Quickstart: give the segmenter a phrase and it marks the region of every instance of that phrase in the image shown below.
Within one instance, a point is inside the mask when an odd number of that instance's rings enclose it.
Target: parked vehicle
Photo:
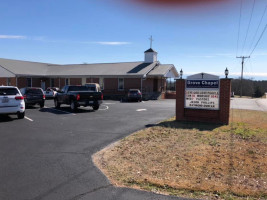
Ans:
[[[17,87],[9,86],[0,86],[0,114],[16,114],[19,119],[20,119],[24,118],[25,114],[25,104],[24,99],[21,93]]]
[[[24,98],[26,107],[30,105],[34,105],[39,104],[40,108],[43,108],[45,103],[45,95],[42,89],[37,87],[28,87],[24,88],[21,88],[20,90]]]
[[[99,84],[97,83],[86,83],[85,85],[90,91],[101,92],[101,89]]]
[[[82,86],[66,85],[68,86],[64,86],[62,90],[57,93],[54,100],[55,106],[57,108],[59,108],[61,104],[65,104],[70,105],[70,107],[72,111],[76,111],[78,107],[82,106],[86,107],[87,106],[92,106],[94,110],[98,110],[100,105],[101,104],[103,99],[103,95],[102,92],[94,91],[89,90],[87,86]]]
[[[142,94],[139,89],[130,89],[127,94],[127,100],[130,101],[140,101],[141,103],[142,99]]]
[[[45,95],[46,99],[50,98],[54,98],[56,95],[57,91],[59,91],[59,88],[53,87],[48,87],[45,92]]]

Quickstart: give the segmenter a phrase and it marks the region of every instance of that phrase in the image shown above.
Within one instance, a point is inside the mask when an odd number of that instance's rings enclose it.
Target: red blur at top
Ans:
[[[45,95],[43,95],[43,99],[45,99]]]
[[[229,0],[136,0],[137,2],[149,4],[166,5],[172,6],[173,5],[190,6],[198,5],[203,4],[211,4],[227,2],[228,1],[229,3]]]

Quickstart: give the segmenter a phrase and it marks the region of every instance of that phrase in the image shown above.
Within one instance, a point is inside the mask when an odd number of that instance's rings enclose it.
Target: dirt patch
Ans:
[[[114,145],[110,146],[94,155],[93,159],[97,166],[102,170],[112,183],[118,186],[125,186],[143,189],[166,194],[207,199],[267,199],[267,114],[263,112],[239,110],[231,110],[231,124],[228,126],[223,126],[219,127],[215,125],[199,123],[185,123],[177,122],[172,119],[141,131],[135,133],[127,137]]]

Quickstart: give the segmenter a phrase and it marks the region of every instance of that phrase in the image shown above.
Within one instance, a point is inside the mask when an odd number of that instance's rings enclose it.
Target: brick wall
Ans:
[[[231,91],[231,79],[221,79],[220,82],[220,103],[220,121],[225,124],[228,124],[229,122],[230,105]]]
[[[7,83],[7,79],[5,78],[0,78],[0,85],[6,85]]]
[[[59,84],[59,80],[61,79],[57,78],[54,78],[54,87],[57,87],[61,89],[60,85]]]
[[[18,79],[17,77],[17,87],[20,88],[27,87],[27,79],[23,77],[19,77]]]
[[[8,78],[0,78],[0,85],[2,85],[7,86],[7,82]],[[14,77],[9,78],[10,80],[10,86],[16,86],[16,78]]]
[[[82,85],[82,78],[70,78],[70,85]]]
[[[169,91],[165,93],[165,98],[168,99],[176,99],[176,92],[173,92]]]
[[[112,94],[117,93],[118,89],[118,79],[116,78],[104,78],[104,94]]]
[[[11,86],[16,86],[16,77],[12,77],[11,79],[10,77],[11,82]]]
[[[86,78],[86,83],[99,83],[99,78]]]
[[[145,80],[143,80],[143,90],[146,92],[153,92],[153,79],[149,78]]]
[[[59,78],[59,82],[60,88],[63,88],[65,85],[65,78]]]
[[[125,78],[124,81],[124,87],[127,92],[129,89],[141,89],[141,79],[139,78]]]
[[[41,79],[39,78],[32,78],[32,87],[41,87]]]
[[[212,110],[194,109],[190,109],[184,108],[185,92],[185,81],[184,79],[180,79],[176,81],[176,120],[179,121],[192,121],[211,122],[216,123],[227,124],[229,123],[230,103],[231,81],[231,79],[221,79],[220,82],[220,97],[219,102],[220,106],[220,110]]]

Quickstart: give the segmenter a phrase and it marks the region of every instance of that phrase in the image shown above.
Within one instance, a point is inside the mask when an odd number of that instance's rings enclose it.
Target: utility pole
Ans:
[[[242,89],[243,75],[243,69],[244,61],[246,58],[250,58],[250,56],[241,56],[239,57],[235,57],[238,58],[242,58],[242,64],[241,77],[241,85],[240,89],[241,87],[240,92],[240,97],[242,97]]]

